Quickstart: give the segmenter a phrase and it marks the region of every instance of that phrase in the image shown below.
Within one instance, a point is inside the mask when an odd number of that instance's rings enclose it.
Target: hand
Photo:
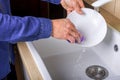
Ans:
[[[74,10],[76,10],[76,12],[79,12],[77,13],[82,14],[81,8],[85,7],[84,6],[84,4],[82,0],[61,0],[61,5],[64,6],[62,7],[66,9],[68,14]]]
[[[80,34],[76,29],[72,23],[71,23],[69,19],[54,19],[56,20],[52,20],[52,24],[53,28],[52,33],[52,37],[59,39],[67,40],[71,43],[76,43],[74,42],[80,43],[81,40],[79,39],[81,38]]]

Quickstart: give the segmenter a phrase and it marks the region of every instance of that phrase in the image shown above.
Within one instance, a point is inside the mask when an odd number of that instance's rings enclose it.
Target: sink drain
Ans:
[[[93,65],[91,66],[86,69],[86,72],[87,76],[95,80],[101,80],[105,79],[108,75],[109,74],[106,68],[103,67],[98,65]]]

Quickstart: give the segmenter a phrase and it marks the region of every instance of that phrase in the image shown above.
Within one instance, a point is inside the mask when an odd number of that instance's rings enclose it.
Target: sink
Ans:
[[[107,35],[106,36],[102,42],[96,46],[88,48],[82,47],[81,47],[77,44],[71,44],[66,41],[62,40],[59,40],[51,37],[47,39],[43,39],[31,42],[27,42],[27,45],[29,49],[32,53],[32,55],[42,75],[44,80],[94,80],[87,75],[86,70],[91,66],[99,66],[103,67],[103,69],[107,70],[107,73],[104,74],[107,75],[104,79],[105,80],[120,80],[120,49],[119,51],[120,45],[120,33],[114,29],[110,27],[108,27]],[[100,75],[99,72],[98,74]]]

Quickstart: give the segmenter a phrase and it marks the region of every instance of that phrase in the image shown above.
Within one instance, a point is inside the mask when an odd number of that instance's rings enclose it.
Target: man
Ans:
[[[80,42],[80,34],[75,28],[73,24],[67,19],[58,19],[52,20],[44,18],[38,18],[30,16],[22,17],[15,16],[11,16],[10,7],[10,1],[8,0],[0,0],[0,80],[7,76],[7,75],[10,71],[10,63],[14,63],[14,58],[13,54],[12,45],[13,44],[20,41],[31,41],[43,38],[47,38],[51,36],[58,39],[61,39],[70,41],[71,43],[75,43],[77,41],[79,44]],[[69,13],[74,10],[81,14],[81,8],[84,7],[82,0],[47,0],[43,0],[56,4],[61,4],[67,11]]]

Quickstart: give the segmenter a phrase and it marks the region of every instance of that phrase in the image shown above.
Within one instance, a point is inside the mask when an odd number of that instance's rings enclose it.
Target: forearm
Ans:
[[[23,17],[12,16],[0,14],[0,41],[6,41],[16,43],[14,42],[23,41],[31,41],[36,40],[42,38],[46,38],[50,36],[51,36],[52,26],[51,21],[49,19],[41,18],[37,18],[29,16],[25,17],[21,18]]]

